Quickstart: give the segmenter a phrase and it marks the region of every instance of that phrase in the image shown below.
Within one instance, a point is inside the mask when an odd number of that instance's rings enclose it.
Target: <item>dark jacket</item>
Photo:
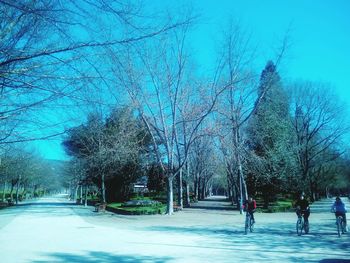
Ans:
[[[301,200],[300,198],[296,203],[295,206],[297,207],[299,206],[301,210],[307,210],[309,206],[309,202],[305,199]]]

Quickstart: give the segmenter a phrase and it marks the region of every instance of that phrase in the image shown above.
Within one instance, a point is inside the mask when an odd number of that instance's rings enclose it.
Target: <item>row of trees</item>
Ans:
[[[21,200],[57,192],[62,191],[63,187],[62,180],[63,169],[64,163],[46,160],[39,156],[19,148],[9,148],[0,158],[1,161],[0,166],[0,179],[1,199],[3,202],[9,200],[15,201],[16,205]]]
[[[7,144],[14,148],[17,143],[36,140],[45,140],[65,133],[62,126],[81,118],[81,114],[75,112],[86,112],[90,105],[98,103],[108,106],[112,100],[101,101],[100,96],[105,98],[98,88],[110,91],[107,97],[117,94],[108,78],[112,73],[106,72],[105,57],[110,53],[117,53],[126,46],[163,34],[189,22],[191,18],[187,17],[179,19],[175,16],[162,15],[144,11],[139,2],[133,3],[128,1],[108,0],[89,1],[85,0],[73,1],[46,0],[30,1],[15,1],[1,0],[0,6],[0,154],[5,155]],[[3,182],[7,181],[3,172],[0,179]]]
[[[183,207],[183,195],[187,204],[191,190],[197,198],[204,198],[212,189],[213,179],[226,170],[227,188],[233,202],[240,207],[249,194],[259,195],[263,197],[266,205],[279,194],[306,191],[313,199],[327,187],[338,184],[332,179],[334,173],[326,175],[334,162],[343,152],[340,143],[348,128],[343,118],[345,113],[338,100],[331,92],[331,87],[324,84],[308,82],[292,83],[283,83],[277,69],[286,47],[284,42],[274,61],[269,61],[261,74],[256,74],[254,68],[256,58],[251,50],[249,40],[237,27],[230,28],[221,41],[222,46],[218,53],[218,61],[212,78],[198,74],[191,56],[187,38],[191,28],[191,24],[185,24],[163,34],[121,48],[118,53],[110,51],[108,59],[110,63],[105,65],[113,73],[112,78],[116,89],[125,95],[125,102],[129,104],[143,125],[148,138],[153,156],[149,161],[149,167],[156,163],[167,184],[167,202],[169,215],[173,212],[174,181],[176,177],[177,200],[178,206]]]
[[[67,138],[63,143],[67,153],[73,157],[70,167],[73,181],[72,187],[84,186],[86,188],[94,184],[100,187],[102,200],[103,202],[115,200],[124,200],[128,198],[132,192],[130,184],[135,182],[143,174],[143,170],[148,163],[151,155],[150,140],[149,135],[146,133],[143,125],[139,119],[133,116],[133,111],[127,108],[113,110],[108,117],[101,114],[90,115],[86,124],[81,125],[70,130]]]
[[[0,1],[1,14],[0,79],[1,100],[0,109],[1,145],[35,139],[44,139],[62,133],[55,130],[64,122],[70,129],[63,145],[72,158],[70,185],[81,186],[98,185],[103,201],[126,198],[130,191],[130,183],[140,176],[150,174],[163,179],[153,181],[154,186],[166,184],[168,214],[173,212],[174,181],[180,207],[189,202],[190,190],[198,198],[203,198],[215,188],[225,187],[230,197],[239,207],[248,194],[262,195],[267,203],[279,193],[305,191],[315,198],[324,188],[338,183],[334,179],[335,175],[346,174],[344,148],[341,141],[347,129],[338,101],[331,93],[331,88],[323,84],[308,82],[292,84],[283,81],[277,70],[287,46],[284,41],[274,61],[268,62],[261,75],[256,65],[259,61],[249,37],[236,26],[232,26],[223,34],[217,53],[217,62],[211,72],[202,73],[195,62],[189,37],[194,23],[194,15],[172,14],[170,19],[165,16],[145,14],[142,6],[119,0],[77,1],[64,1],[46,0],[17,2]],[[72,124],[72,111],[80,122]],[[43,118],[49,112],[56,118]]]
[[[147,107],[153,112],[140,112],[138,108],[127,108],[116,110],[101,123],[101,119],[89,118],[87,124],[72,129],[65,145],[70,154],[85,163],[84,179],[101,186],[103,199],[105,202],[105,178],[109,178],[110,182],[113,186],[109,188],[110,194],[119,194],[119,199],[126,199],[131,192],[131,184],[141,176],[148,175],[151,181],[155,176],[159,179],[151,182],[151,189],[163,191],[164,179],[167,183],[168,205],[173,205],[173,179],[177,177],[176,186],[179,206],[188,205],[191,191],[196,199],[202,199],[212,192],[214,187],[225,188],[234,203],[240,207],[240,201],[245,199],[250,194],[262,197],[266,206],[280,194],[292,196],[302,191],[308,193],[312,199],[316,199],[333,188],[346,188],[350,170],[344,166],[347,161],[341,139],[348,132],[344,116],[344,108],[328,87],[321,83],[301,82],[284,86],[273,62],[269,61],[261,74],[255,99],[249,104],[243,99],[244,93],[232,86],[222,92],[214,106],[210,105],[210,112],[195,111],[197,106],[207,109],[199,103],[199,98],[195,98],[196,106],[188,104],[177,113],[181,114],[188,113],[187,120],[177,116],[178,122],[172,119],[177,114],[176,110],[164,112],[165,104],[158,102],[162,106],[159,110],[160,115],[146,115],[155,113],[155,106]],[[130,169],[131,162],[138,168],[124,170],[125,162]],[[171,99],[170,94],[159,91],[159,94]],[[121,195],[121,187],[126,187],[129,191]],[[175,139],[171,140],[170,131]],[[153,98],[149,97],[146,105]]]

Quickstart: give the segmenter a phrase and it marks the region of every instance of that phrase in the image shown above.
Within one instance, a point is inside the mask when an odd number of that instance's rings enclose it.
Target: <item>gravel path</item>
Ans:
[[[36,203],[0,210],[0,262],[8,263],[15,262],[138,262],[350,262],[350,234],[343,235],[340,239],[336,236],[335,220],[331,213],[315,213],[310,216],[311,229],[309,234],[298,237],[295,232],[295,224],[296,218],[295,213],[256,214],[256,232],[244,236],[243,225],[244,217],[235,211],[196,209],[186,209],[171,216],[162,215],[148,216],[123,216],[110,213],[94,213],[92,207],[85,208],[68,203],[62,198],[56,198],[39,199]]]

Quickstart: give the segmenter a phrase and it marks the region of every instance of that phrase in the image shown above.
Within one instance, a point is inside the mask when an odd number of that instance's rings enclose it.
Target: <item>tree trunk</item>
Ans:
[[[238,175],[239,183],[239,196],[240,194],[239,199],[239,206],[240,214],[243,214],[243,186],[242,177],[239,173]]]
[[[185,182],[186,184],[186,199],[185,203],[186,207],[190,207],[190,186],[188,182],[190,178],[190,166],[189,161],[187,158],[186,165],[186,173],[187,181]]]
[[[247,188],[244,177],[243,172],[242,163],[240,154],[239,147],[241,144],[240,132],[239,128],[240,129],[238,125],[235,125],[233,132],[234,136],[233,141],[235,148],[235,155],[234,153],[236,163],[238,167],[237,171],[238,175],[240,196],[240,214],[244,213],[243,212],[243,205],[244,201],[248,199]]]
[[[178,201],[178,205],[181,210],[183,209],[183,190],[182,181],[183,183],[182,176],[182,168],[181,168],[178,174]]]
[[[74,191],[74,193],[73,196],[74,194],[73,199],[76,203],[77,200],[78,192],[79,185],[76,185]]]
[[[211,196],[213,195],[213,187],[211,182],[208,186],[208,195]]]
[[[4,203],[5,199],[6,189],[7,187],[6,180],[3,185],[2,202],[3,201]]]
[[[16,200],[16,206],[18,204],[19,198],[19,190],[20,180],[18,180],[16,187],[16,198],[15,202]]]
[[[198,180],[197,173],[194,179],[194,191],[195,199],[198,200],[199,200],[199,198],[198,193],[199,195],[198,186],[199,188],[198,184],[199,186]]]
[[[244,213],[243,212],[243,204],[248,198],[247,188],[244,177],[243,172],[240,155],[237,152],[236,158],[238,166],[238,173],[240,185],[240,214]]]
[[[36,197],[37,184],[35,184],[33,190],[33,197]]]
[[[104,173],[102,173],[101,180],[101,186],[102,202],[105,203],[106,203],[106,196],[105,181],[105,177]]]
[[[202,178],[200,177],[199,176],[197,185],[198,191],[197,189],[198,193],[198,200],[202,200],[202,190],[201,192],[202,186]]]
[[[14,186],[17,185],[13,183],[13,182],[12,180],[11,186],[10,195],[10,199],[13,200],[13,194]]]
[[[205,199],[205,179],[203,178],[202,177],[201,182],[200,186],[201,184],[200,195],[200,199],[203,200]]]
[[[84,206],[87,207],[87,199],[88,189],[88,185],[85,185],[85,195]]]
[[[240,208],[241,210],[240,203],[240,197],[238,189],[237,189],[235,194],[235,198],[236,206],[239,211],[241,211]]]
[[[173,176],[168,176],[167,179],[167,214],[169,215],[173,214],[174,210],[173,209]]]
[[[330,198],[331,196],[330,195],[329,188],[327,185],[325,190],[326,198]]]
[[[27,200],[27,190],[25,185],[23,185],[22,194],[22,198],[25,200]]]
[[[238,210],[240,210],[240,199],[239,190],[236,184],[234,184],[231,186],[232,196],[232,204],[236,204],[237,211]]]
[[[230,174],[228,172],[227,174],[227,179],[226,177],[227,181],[227,194],[230,201],[231,199],[232,206],[235,202],[234,199],[235,197],[233,188],[234,186],[231,182],[230,177],[229,179]]]
[[[232,205],[234,205],[236,203],[235,200],[236,202],[235,198],[236,198],[233,191],[233,186],[229,185],[228,188],[227,193],[228,191],[229,200],[230,200]]]
[[[241,175],[243,179],[242,178],[243,184],[243,189],[244,197],[244,201],[248,200],[248,193],[247,186],[244,176],[243,178],[243,173],[241,173]]]
[[[186,181],[186,192],[185,196],[186,196],[185,202],[185,206],[188,207],[190,207],[190,188],[188,183]]]

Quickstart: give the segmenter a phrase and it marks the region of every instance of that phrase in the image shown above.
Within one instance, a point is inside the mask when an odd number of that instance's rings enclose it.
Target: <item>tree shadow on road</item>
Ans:
[[[216,227],[210,228],[207,226],[189,226],[185,227],[169,226],[151,226],[144,229],[151,231],[168,232],[172,232],[182,234],[186,234],[193,235],[191,234],[204,235],[211,235],[209,236],[216,235],[224,236],[239,235],[243,235],[244,233],[244,229],[234,229],[227,227],[226,228],[220,227],[221,228]]]
[[[206,246],[220,249],[231,250],[239,250],[247,252],[249,256],[252,252],[256,255],[259,255],[260,258],[271,259],[271,253],[277,259],[281,259],[294,257],[296,262],[306,260],[308,256],[315,257],[314,261],[322,259],[326,260],[330,255],[334,258],[344,258],[348,259],[348,252],[350,247],[349,236],[346,235],[339,239],[333,230],[332,225],[313,225],[310,234],[297,236],[294,223],[280,223],[278,224],[265,224],[261,226],[257,224],[253,233],[244,236],[243,225],[239,227],[229,226],[218,226],[214,227],[202,226],[180,227],[168,226],[158,226],[148,227],[147,230],[152,231],[168,232],[189,235],[198,235],[207,238]]]
[[[123,255],[115,254],[104,252],[95,251],[93,252],[89,252],[84,255],[79,254],[63,253],[54,253],[46,254],[44,255],[50,258],[47,260],[35,260],[31,263],[62,263],[60,262],[80,263],[103,262],[101,263],[109,262],[128,263],[132,262],[149,263],[160,263],[167,262],[174,259],[170,257],[162,257],[146,256],[138,255],[140,256]]]
[[[318,262],[320,263],[350,263],[350,259],[341,259],[333,258],[329,258],[327,259],[323,259]]]
[[[343,259],[323,259],[325,260],[320,260],[319,263],[350,263],[350,258],[349,260]]]

